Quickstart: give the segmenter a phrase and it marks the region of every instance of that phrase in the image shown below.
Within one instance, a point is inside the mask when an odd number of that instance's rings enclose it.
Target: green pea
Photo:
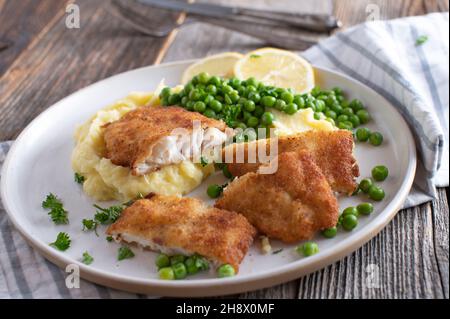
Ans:
[[[358,211],[356,207],[354,207],[350,206],[350,207],[345,208],[342,213],[343,216],[350,214],[357,216],[358,216]]]
[[[162,89],[160,94],[159,97],[162,98],[168,98],[170,96],[171,92],[171,88],[170,87],[166,87]]]
[[[284,109],[283,111],[287,114],[291,115],[296,113],[298,111],[298,107],[297,104],[293,103],[289,103]]]
[[[257,89],[253,86],[250,85],[249,87],[248,85],[244,93],[244,96],[248,98],[251,93],[256,93],[257,91]]]
[[[364,106],[360,100],[356,99],[355,99],[351,101],[349,106],[353,109],[353,111],[357,112],[359,110],[364,109]]]
[[[372,145],[377,146],[381,145],[383,141],[383,135],[381,133],[377,132],[372,132],[369,137],[369,141]]]
[[[277,99],[275,104],[274,106],[277,110],[282,111],[285,109],[286,105],[287,105],[285,101],[280,99]]]
[[[272,96],[263,96],[261,100],[261,104],[265,107],[272,107],[274,106],[276,102],[276,98]]]
[[[188,102],[189,102],[189,98],[186,96],[184,96],[181,100],[181,106],[186,107]]]
[[[355,215],[351,214],[346,214],[348,215],[343,215],[342,220],[342,226],[345,230],[350,231],[354,229],[358,224],[358,219]]]
[[[203,113],[203,115],[209,118],[216,118],[216,113],[211,109],[210,108],[206,109]]]
[[[217,87],[217,86],[221,85],[221,81],[219,77],[217,76],[213,76],[209,79],[208,83]]]
[[[194,257],[188,257],[185,261],[184,263],[188,274],[192,275],[197,273],[199,270],[199,269],[196,264],[196,261]]]
[[[203,100],[203,102],[207,105],[214,100],[214,97],[212,95],[208,94]]]
[[[224,264],[219,267],[217,271],[218,278],[231,277],[235,275],[235,270],[232,266],[228,264]]]
[[[211,184],[213,185],[209,185],[207,189],[207,195],[211,198],[218,198],[222,192],[222,190],[223,190],[221,186],[216,184]]]
[[[169,256],[168,256],[164,254],[160,254],[156,257],[155,264],[158,268],[158,269],[170,266],[170,260]]]
[[[371,117],[370,116],[369,112],[367,110],[361,109],[356,112],[356,116],[357,115],[359,119],[362,124],[365,124],[369,122]]]
[[[348,108],[344,108],[342,112],[342,114],[347,116],[348,118],[355,113],[353,111],[349,106]]]
[[[258,126],[259,122],[258,118],[254,116],[250,117],[247,121],[246,126],[256,128]]]
[[[360,125],[361,124],[360,121],[359,117],[353,114],[349,116],[349,121],[352,123],[353,127],[356,127]]]
[[[206,110],[206,106],[204,102],[200,101],[199,101],[194,104],[194,109],[196,112],[200,112],[201,113],[205,111]]]
[[[237,93],[239,92],[234,91],[230,93],[229,96],[232,102],[233,103],[237,103],[240,98],[239,94]]]
[[[254,112],[253,110],[253,115],[258,118],[262,116],[262,115],[265,111],[264,107],[263,107],[259,105],[258,104],[255,108]]]
[[[189,99],[192,101],[198,101],[201,97],[201,93],[196,89],[194,89],[190,91],[189,95]]]
[[[332,111],[333,110],[329,110],[325,112],[326,117],[333,119],[336,119],[337,117],[337,116],[336,112]]]
[[[305,106],[305,102],[304,98],[300,95],[295,95],[294,98],[293,104],[294,102],[298,107],[299,108],[304,108]]]
[[[179,95],[180,94],[175,93],[173,94],[172,94],[168,97],[168,101],[169,105],[175,105],[179,103],[181,99]]]
[[[321,115],[324,113],[320,112],[315,112],[313,116],[315,120],[319,120],[321,119]]]
[[[186,257],[182,255],[175,255],[170,257],[170,263],[172,266],[178,263],[183,263]]]
[[[227,165],[224,165],[223,169],[222,167],[222,172],[225,177],[229,179],[231,179],[233,176],[229,170]]]
[[[220,112],[222,109],[222,103],[216,100],[212,100],[209,104],[209,106],[212,110],[216,112]]]
[[[312,108],[310,109],[315,110],[316,106],[314,102],[315,101],[306,101],[305,107],[308,108]]]
[[[303,254],[306,257],[311,256],[319,252],[319,248],[316,242],[307,242],[302,245],[297,247],[296,250],[299,254]]]
[[[194,90],[194,85],[192,83],[187,83],[184,87],[184,91],[186,92],[187,96],[193,88]]]
[[[234,88],[236,88],[241,85],[241,81],[237,78],[233,77],[235,78],[231,78],[229,81],[229,84]]]
[[[322,94],[318,96],[317,99],[321,100],[325,102],[328,98],[328,95],[324,94]]]
[[[358,128],[356,131],[356,137],[358,141],[363,142],[367,141],[369,138],[371,132],[370,131],[368,128]]]
[[[357,206],[358,213],[364,215],[369,215],[373,212],[374,208],[372,204],[370,203],[362,203]]]
[[[315,108],[316,112],[320,112],[324,111],[324,110],[326,106],[325,102],[321,100],[316,100],[315,103]]]
[[[332,110],[338,114],[338,115],[342,114],[343,108],[340,104],[336,103],[337,104],[334,104],[330,106],[331,110]]]
[[[207,84],[209,80],[209,78],[210,78],[208,73],[204,72],[203,72],[199,74],[198,75],[198,79],[199,83],[203,84]]]
[[[259,85],[258,81],[253,77],[251,77],[246,80],[247,84],[247,86],[251,86],[256,87]]]
[[[342,89],[338,87],[335,87],[332,89],[336,95],[342,95],[343,93]]]
[[[281,94],[280,98],[288,104],[293,102],[294,100],[294,95],[291,93],[287,91],[285,91]]]
[[[196,255],[195,258],[195,263],[198,269],[201,270],[208,270],[209,268],[209,263],[204,257]]]
[[[217,87],[215,85],[211,84],[206,87],[206,92],[207,92],[214,95],[217,93]]]
[[[253,116],[252,113],[248,112],[249,111],[244,111],[243,114],[243,119],[246,123],[248,119]]]
[[[260,102],[261,98],[260,94],[256,92],[250,92],[248,95],[248,99],[256,103]]]
[[[160,269],[159,268],[158,274],[159,272],[159,278],[165,280],[171,280],[175,279],[175,275],[173,269],[170,267],[165,267]]]
[[[261,123],[266,126],[271,126],[275,118],[273,114],[270,112],[264,112],[261,117]]]
[[[238,122],[236,126],[236,128],[242,128],[240,129],[245,130],[247,128],[246,124],[242,122]]]
[[[385,193],[383,189],[375,185],[372,185],[369,189],[368,193],[369,195],[369,196],[372,200],[379,201],[383,200],[385,196]]]
[[[368,193],[370,188],[373,184],[373,181],[369,178],[364,178],[366,179],[361,180],[359,184],[359,189],[361,189],[364,193]]]
[[[227,94],[225,94],[224,99],[225,104],[232,104],[233,102],[229,95]]]
[[[377,181],[383,181],[388,177],[389,171],[387,167],[382,165],[378,165],[373,168],[371,172],[372,174],[373,179]]]
[[[167,97],[163,97],[160,101],[161,105],[164,106],[168,106],[169,104],[168,98]]]
[[[182,279],[186,278],[187,274],[187,270],[185,264],[183,263],[178,263],[171,266],[174,274],[175,279]]]
[[[256,106],[254,101],[250,100],[247,100],[244,105],[244,109],[249,112],[253,112],[254,111]]]
[[[325,120],[329,122],[334,125],[335,125],[335,121],[331,118],[325,118]]]
[[[186,109],[190,111],[193,111],[194,109],[194,104],[197,102],[192,101],[188,101],[186,104]]]
[[[326,229],[322,231],[322,235],[326,238],[334,238],[337,234],[337,227],[333,227]]]
[[[336,120],[339,122],[343,122],[348,121],[348,116],[343,114],[341,115],[339,115]]]
[[[338,126],[340,129],[351,130],[352,130],[353,126],[353,124],[349,121],[341,121],[343,122],[338,122]]]
[[[337,100],[335,95],[329,95],[326,101],[325,101],[327,105],[331,107],[332,106],[336,104],[339,104]]]
[[[239,95],[242,96],[245,94],[246,88],[243,86],[241,85],[236,88],[236,89]]]
[[[225,85],[222,88],[222,92],[227,95],[234,91],[234,90],[231,86]]]
[[[321,88],[319,86],[315,86],[311,91],[311,95],[316,96],[318,96],[321,92]]]

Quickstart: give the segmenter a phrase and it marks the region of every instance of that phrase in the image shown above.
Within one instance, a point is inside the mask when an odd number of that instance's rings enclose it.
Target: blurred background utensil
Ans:
[[[202,16],[207,18],[230,19],[234,20],[239,19],[249,22],[295,27],[304,30],[319,32],[329,32],[339,27],[342,23],[332,15],[314,14],[276,11],[233,6],[225,6],[216,4],[188,2],[181,0],[138,0],[138,2],[155,7],[184,12],[198,16]]]
[[[151,36],[158,37],[165,37],[172,31],[177,28],[184,27],[193,23],[199,22],[211,24],[246,34],[258,38],[271,45],[294,50],[302,50],[310,46],[319,40],[328,36],[328,32],[321,32],[302,29],[298,26],[294,27],[289,24],[284,24],[268,19],[261,19],[257,21],[253,18],[231,15],[226,15],[219,18],[195,13],[186,15],[180,11],[158,7],[150,7],[140,1],[119,0],[112,0],[112,6],[108,7],[112,14],[134,29]],[[173,14],[177,12],[177,18],[168,19],[166,14]],[[318,15],[309,15],[312,16],[320,16]]]

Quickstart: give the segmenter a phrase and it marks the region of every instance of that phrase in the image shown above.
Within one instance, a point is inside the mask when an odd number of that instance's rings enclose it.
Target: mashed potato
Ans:
[[[76,145],[72,155],[72,166],[75,172],[82,174],[85,178],[83,188],[86,194],[98,201],[115,200],[126,201],[134,198],[139,194],[147,194],[151,192],[167,195],[181,195],[189,192],[200,184],[204,178],[214,171],[213,165],[202,166],[188,161],[165,167],[158,171],[141,176],[132,176],[129,168],[113,165],[110,160],[103,157],[105,146],[101,128],[104,124],[117,120],[126,113],[144,105],[155,105],[159,102],[157,91],[153,93],[132,93],[125,98],[99,111],[84,124],[77,128],[75,135]]]
[[[275,134],[279,136],[290,135],[298,133],[309,130],[318,130],[329,131],[337,129],[334,125],[323,118],[318,120],[314,119],[314,111],[309,108],[305,109],[301,109],[297,112],[295,114],[291,115],[275,110],[271,110],[275,117],[273,124],[275,128]]]

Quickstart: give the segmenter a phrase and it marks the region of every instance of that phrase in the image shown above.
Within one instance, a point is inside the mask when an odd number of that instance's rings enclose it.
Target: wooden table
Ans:
[[[110,15],[107,10],[108,2],[100,0],[77,0],[80,9],[81,25],[80,29],[69,29],[65,27],[67,1],[53,0],[0,0],[0,141],[14,139],[26,125],[42,111],[65,96],[96,81],[117,73],[143,66],[182,59],[197,58],[220,51],[246,51],[266,45],[257,39],[217,27],[199,23],[190,25],[164,38],[152,38],[135,31]],[[270,288],[238,295],[239,298],[449,298],[449,243],[448,188],[438,190],[439,196],[435,201],[410,209],[400,211],[394,219],[384,230],[368,243],[349,256],[321,270],[294,281]],[[241,1],[264,6],[272,5],[282,9],[301,10],[334,14],[343,21],[346,27],[362,22],[367,18],[367,4],[378,5],[381,20],[438,11],[448,11],[449,0],[417,0],[377,1],[356,0],[315,1],[297,0],[275,1]],[[380,272],[380,287],[366,289],[364,283],[367,278],[366,267],[370,264],[378,265]],[[160,11],[152,14],[166,15],[168,19],[176,19],[178,15]],[[2,49],[2,43],[7,45],[7,49]]]

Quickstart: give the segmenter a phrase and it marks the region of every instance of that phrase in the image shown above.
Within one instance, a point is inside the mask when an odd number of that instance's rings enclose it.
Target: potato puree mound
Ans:
[[[212,173],[214,169],[213,165],[202,166],[188,161],[175,165],[165,167],[158,171],[141,176],[133,176],[130,169],[112,164],[110,160],[103,157],[105,146],[101,128],[104,124],[117,120],[126,113],[144,105],[155,105],[158,101],[157,93],[132,93],[123,99],[101,110],[84,124],[77,128],[75,135],[76,145],[72,155],[72,166],[75,172],[82,174],[85,178],[83,189],[87,195],[99,201],[116,200],[125,201],[135,198],[139,193],[146,194],[152,192],[165,195],[180,195],[188,193],[199,185],[205,177]]]

